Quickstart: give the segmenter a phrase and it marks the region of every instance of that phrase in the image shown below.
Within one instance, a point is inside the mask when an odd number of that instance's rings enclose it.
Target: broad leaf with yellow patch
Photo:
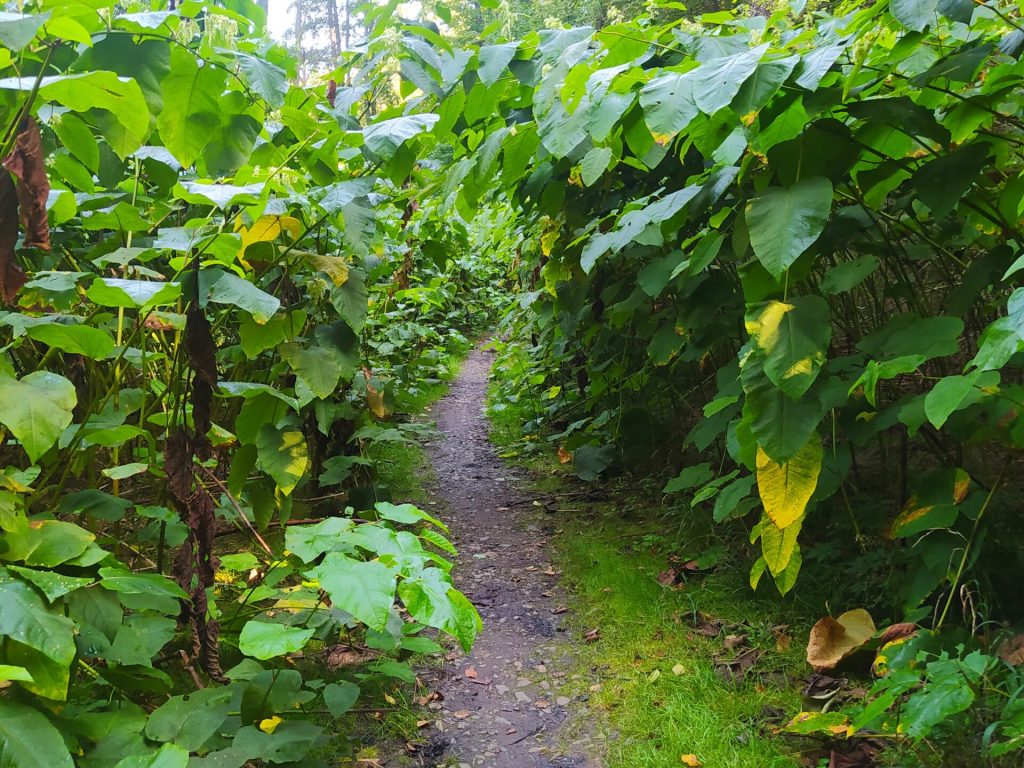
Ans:
[[[801,518],[816,487],[821,468],[823,452],[820,437],[814,432],[805,445],[787,461],[781,464],[774,461],[758,446],[756,464],[758,490],[767,515],[777,528],[784,529]]]

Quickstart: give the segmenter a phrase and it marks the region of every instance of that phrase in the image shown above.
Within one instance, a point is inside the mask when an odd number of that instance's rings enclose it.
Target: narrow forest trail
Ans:
[[[553,524],[535,518],[531,506],[515,503],[522,498],[511,483],[511,469],[498,458],[490,444],[484,406],[492,355],[478,348],[469,355],[446,397],[432,409],[442,435],[428,449],[436,476],[435,499],[442,506],[460,555],[454,572],[456,585],[472,599],[483,617],[484,629],[470,655],[455,655],[431,686],[443,696],[437,712],[435,746],[448,745],[437,765],[497,768],[599,768],[600,749],[587,717],[585,697],[571,698],[561,690],[574,673],[572,659],[574,641],[558,624],[570,602],[560,588],[545,544]]]

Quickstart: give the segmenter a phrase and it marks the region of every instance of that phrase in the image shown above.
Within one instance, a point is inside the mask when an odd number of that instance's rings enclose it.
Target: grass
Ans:
[[[794,651],[784,630],[771,632],[781,619],[777,607],[752,595],[737,564],[725,564],[707,576],[694,578],[684,589],[668,589],[657,582],[657,575],[668,565],[663,552],[626,542],[624,537],[636,531],[637,521],[622,523],[617,510],[605,508],[588,519],[569,520],[555,540],[560,568],[578,600],[571,621],[579,634],[598,628],[600,639],[582,647],[578,662],[606,681],[590,694],[592,705],[605,714],[609,748],[607,768],[658,768],[681,765],[681,755],[695,755],[706,766],[766,767],[798,765],[787,744],[767,734],[766,721],[799,712],[799,697],[788,684],[792,673],[803,672],[799,651]],[[742,626],[731,631],[748,635],[749,643],[765,652],[740,685],[724,680],[716,671],[715,656],[732,657],[719,638],[709,639],[694,632],[690,624],[702,614]]]
[[[597,724],[576,723],[577,728],[595,727],[606,736],[605,768],[667,768],[685,765],[684,756],[694,756],[700,764],[720,768],[778,768],[801,765],[791,743],[771,733],[772,722],[784,721],[800,710],[800,696],[791,683],[807,673],[799,641],[791,640],[784,625],[793,618],[793,605],[757,597],[750,589],[744,564],[724,561],[708,574],[694,577],[680,589],[661,586],[656,577],[669,566],[670,553],[696,554],[714,540],[710,526],[702,522],[679,523],[682,514],[664,510],[656,493],[643,494],[631,489],[598,504],[565,504],[573,510],[558,513],[559,530],[553,540],[557,562],[575,598],[569,621],[577,637],[597,628],[600,639],[580,646],[573,678],[589,680],[566,688],[565,696],[587,696],[592,709],[602,716]],[[522,425],[535,415],[531,404],[510,400],[498,379],[489,388],[490,437],[502,453],[534,471],[532,491],[538,498],[580,488],[578,483],[556,459],[554,448],[538,437],[523,435]],[[764,654],[738,685],[716,671],[716,658],[729,659],[750,646],[760,648]],[[691,625],[703,615],[727,622],[725,633],[746,634],[746,643],[736,651],[725,651],[722,638],[703,638]],[[504,375],[513,375],[516,364],[513,356]]]

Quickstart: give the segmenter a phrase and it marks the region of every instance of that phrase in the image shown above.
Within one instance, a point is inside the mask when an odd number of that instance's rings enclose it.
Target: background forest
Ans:
[[[659,530],[650,545],[670,549],[697,526],[701,546],[663,586],[718,568],[742,572],[748,588],[811,625],[807,661],[818,673],[862,679],[788,714],[778,731],[835,743],[883,743],[880,760],[915,765],[1019,765],[1024,744],[1024,652],[1020,505],[1024,344],[1023,25],[1020,4],[998,0],[884,0],[816,8],[786,1],[772,7],[431,5],[298,3],[289,45],[270,39],[261,5],[34,0],[0,12],[0,298],[0,767],[320,765],[357,752],[343,718],[416,684],[415,659],[456,644],[468,650],[482,628],[478,612],[452,581],[454,549],[443,519],[397,496],[386,458],[430,432],[413,413],[477,335],[497,327],[494,412],[519,424],[519,451],[570,467],[582,483],[655,490]]]

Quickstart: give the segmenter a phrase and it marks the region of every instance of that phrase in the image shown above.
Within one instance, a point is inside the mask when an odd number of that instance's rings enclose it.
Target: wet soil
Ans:
[[[442,435],[427,447],[435,473],[434,504],[448,524],[460,555],[453,573],[457,586],[470,597],[482,615],[484,628],[469,656],[453,651],[443,669],[426,681],[441,697],[428,706],[432,725],[420,758],[422,765],[499,768],[600,768],[601,743],[587,710],[587,681],[573,658],[574,648],[585,640],[562,627],[562,620],[570,612],[573,598],[562,590],[549,556],[548,540],[554,531],[554,519],[532,506],[529,497],[517,489],[514,470],[500,460],[489,441],[484,405],[492,354],[478,349],[469,355],[449,394],[431,410]]]

